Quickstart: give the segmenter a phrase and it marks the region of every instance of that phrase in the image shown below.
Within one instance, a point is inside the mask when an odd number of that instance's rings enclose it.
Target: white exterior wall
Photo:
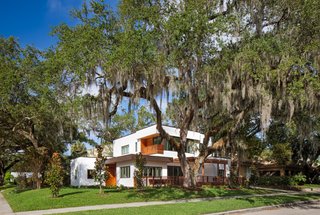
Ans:
[[[88,179],[87,174],[87,170],[90,169],[94,169],[95,158],[84,157],[81,157],[71,160],[71,172],[70,176],[71,182],[71,186],[79,186],[77,187],[84,186],[93,186],[98,185],[98,182],[95,182],[94,179]]]
[[[137,153],[141,151],[141,146],[140,142],[136,137],[136,133],[130,135],[114,140],[113,145],[113,156],[115,157],[122,156],[121,151],[122,146],[130,145],[129,146],[129,153],[127,154],[133,154]],[[138,150],[136,152],[135,149],[135,142],[137,142],[137,146]]]
[[[127,161],[123,162],[118,162],[116,165],[116,170],[117,186],[122,186],[120,185],[127,187],[134,187],[134,172],[135,170],[134,161]],[[145,166],[156,167],[162,167],[162,176],[167,176],[167,164],[165,163],[151,162],[147,162]],[[130,166],[130,178],[120,178],[120,167],[124,167],[126,166]]]
[[[123,162],[120,162],[116,163],[116,174],[117,186],[121,186],[120,185],[127,187],[133,187],[134,185],[134,172],[135,168],[134,165],[134,161],[127,161]],[[120,175],[120,167],[124,167],[126,166],[130,166],[130,178],[121,178]]]
[[[121,148],[124,146],[129,145],[129,153],[127,154],[135,154],[141,152],[141,144],[140,139],[151,135],[157,134],[159,133],[157,129],[156,130],[156,125],[154,125],[138,131],[137,132],[121,138],[114,140],[113,145],[113,157],[115,157],[122,156],[121,152]],[[193,140],[199,141],[201,144],[203,141],[204,135],[197,132],[189,131],[188,130],[187,138]],[[163,126],[167,133],[171,136],[176,137],[180,137],[180,129],[175,128],[171,127]],[[159,156],[177,158],[177,152],[173,151],[167,151],[165,150],[163,154],[152,154],[155,156]],[[197,156],[198,152],[194,153],[196,154],[186,153],[187,158],[188,157]],[[137,141],[137,152],[135,149],[135,144]]]

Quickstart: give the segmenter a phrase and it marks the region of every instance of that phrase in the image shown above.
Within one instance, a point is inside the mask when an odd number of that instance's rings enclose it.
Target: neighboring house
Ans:
[[[94,179],[93,174],[95,163],[96,158],[92,157],[81,157],[71,160],[71,172],[70,176],[71,182],[71,186],[79,186],[77,187],[84,186],[91,186],[98,185],[98,182],[95,182]]]
[[[110,173],[110,177],[106,183],[107,186],[118,186],[135,187],[135,181],[134,177],[136,154],[141,152],[146,161],[145,169],[144,173],[145,179],[144,178],[145,185],[164,184],[181,184],[182,174],[177,154],[172,148],[169,143],[163,143],[156,128],[156,125],[146,128],[124,137],[114,140],[113,145],[113,156],[106,161]],[[229,174],[230,164],[231,163],[229,159],[213,157],[208,157],[201,167],[197,178],[199,183],[224,183]],[[95,158],[78,158],[71,161],[71,186],[87,186],[97,184],[90,177],[90,170],[94,169]],[[189,142],[186,155],[191,163],[198,154],[198,150],[199,144],[203,142],[204,135],[197,132],[189,131],[187,137]],[[172,127],[163,126],[166,131],[169,135],[178,139],[180,135],[180,130]]]

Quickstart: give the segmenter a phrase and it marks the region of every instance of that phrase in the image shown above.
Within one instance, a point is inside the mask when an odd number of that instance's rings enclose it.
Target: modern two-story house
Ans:
[[[177,152],[174,151],[169,143],[162,141],[156,128],[156,124],[121,138],[114,140],[113,145],[113,156],[105,162],[109,169],[110,176],[106,183],[107,186],[118,186],[135,187],[135,178],[134,176],[136,155],[141,152],[146,161],[144,173],[144,181],[147,186],[158,184],[179,184],[182,174],[179,161],[177,156]],[[199,171],[199,182],[208,183],[215,182],[215,180],[223,180],[229,176],[230,163],[230,159],[220,158],[210,156],[205,161]],[[71,185],[76,186],[82,185],[81,180],[88,186],[85,176],[90,177],[90,169],[86,170],[82,170],[83,175],[79,175],[79,170],[75,171],[77,167],[86,166],[93,169],[94,165],[94,158],[86,159],[82,158],[78,158],[72,161],[71,172]],[[188,141],[187,156],[191,163],[198,153],[198,146],[203,142],[204,135],[197,132],[189,131],[187,135]],[[169,135],[176,138],[180,137],[180,130],[172,127],[164,126],[164,128]],[[87,164],[81,164],[81,159],[86,160]],[[92,185],[96,184],[91,180]]]

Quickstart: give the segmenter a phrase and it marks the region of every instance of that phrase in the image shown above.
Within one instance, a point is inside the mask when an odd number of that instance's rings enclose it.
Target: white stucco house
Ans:
[[[113,145],[113,156],[107,160],[106,164],[109,168],[110,176],[106,184],[109,186],[118,186],[135,187],[135,182],[134,175],[136,154],[141,152],[146,160],[146,165],[144,173],[145,178],[144,180],[146,185],[163,184],[175,184],[180,183],[182,173],[177,155],[177,152],[173,151],[171,146],[167,143],[163,143],[155,125],[153,125],[121,138],[114,140]],[[229,176],[229,172],[231,161],[228,159],[209,156],[200,169],[198,177],[200,182],[214,183],[221,179],[225,180]],[[81,157],[71,161],[71,186],[89,186],[96,185],[92,177],[92,173],[94,166],[95,158],[85,158]],[[187,137],[189,142],[187,152],[187,156],[191,162],[198,153],[197,149],[199,145],[203,141],[204,135],[197,132],[189,131]],[[180,134],[180,130],[172,127],[163,126],[167,133],[173,137],[179,138]]]

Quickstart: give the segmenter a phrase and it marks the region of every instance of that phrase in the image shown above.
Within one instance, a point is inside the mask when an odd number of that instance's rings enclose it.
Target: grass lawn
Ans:
[[[154,215],[172,214],[177,215],[192,215],[199,214],[220,212],[239,209],[258,207],[263,206],[280,204],[289,203],[296,201],[303,201],[307,200],[320,199],[320,195],[312,194],[308,194],[306,195],[288,195],[284,196],[264,197],[243,198],[222,200],[205,201],[201,202],[193,203],[185,203],[165,205],[151,206],[138,207],[134,208],[129,208],[109,209],[105,210],[85,211],[81,212],[65,213],[65,215],[95,215],[110,214],[114,215],[121,214],[128,214],[132,215],[136,214],[142,215],[146,214],[147,215],[151,214]]]
[[[298,187],[303,188],[320,188],[320,184],[305,184],[301,186]]]
[[[17,193],[14,188],[9,188],[2,192],[12,208],[15,212],[22,211],[39,210],[46,209],[81,206],[105,204],[124,203],[130,202],[153,201],[162,200],[185,199],[204,197],[231,196],[236,195],[263,194],[271,192],[266,190],[252,189],[230,190],[223,187],[221,188],[205,188],[199,191],[193,191],[177,188],[150,188],[143,191],[127,190],[106,189],[104,195],[98,195],[99,190],[96,188],[72,188],[66,187],[61,190],[59,198],[51,198],[50,190],[48,188],[37,190],[29,190]]]

